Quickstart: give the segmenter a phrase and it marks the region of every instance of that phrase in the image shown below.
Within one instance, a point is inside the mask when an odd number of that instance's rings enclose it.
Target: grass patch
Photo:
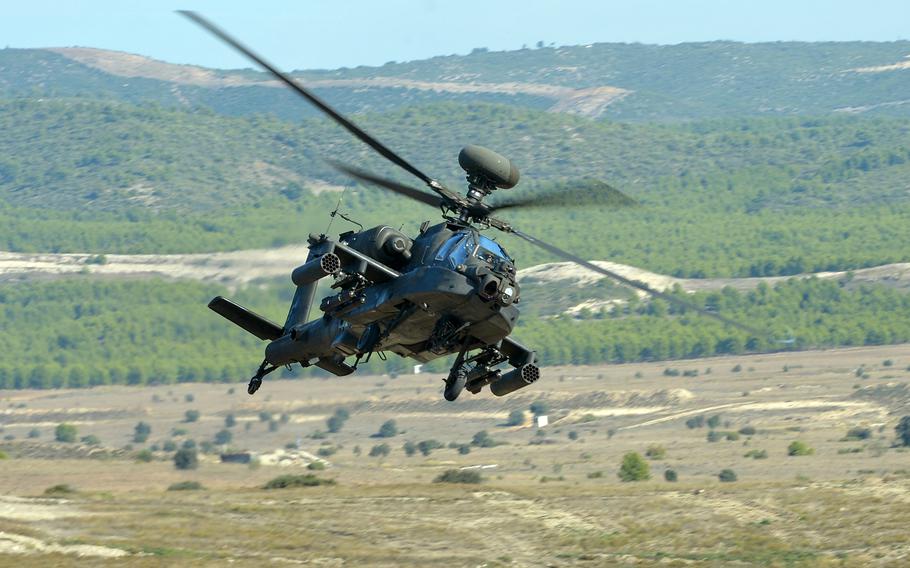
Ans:
[[[268,490],[275,489],[280,489],[298,487],[310,487],[324,485],[336,485],[335,480],[320,478],[312,474],[297,475],[291,474],[287,474],[276,477],[265,484],[263,488]]]
[[[58,484],[49,487],[44,490],[44,495],[51,496],[71,495],[77,493],[77,490],[71,486],[67,484]]]
[[[470,470],[459,470],[451,469],[445,471],[434,479],[434,483],[448,483],[471,484],[478,484],[482,482],[483,478],[479,472]]]
[[[200,490],[205,490],[204,486],[200,483],[196,481],[185,481],[172,484],[167,488],[167,491],[177,491]]]

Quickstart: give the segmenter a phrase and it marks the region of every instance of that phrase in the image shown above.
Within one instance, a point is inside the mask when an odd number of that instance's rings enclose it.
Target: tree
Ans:
[[[184,448],[177,451],[174,456],[174,464],[176,469],[183,470],[198,469],[198,457],[195,449]]]
[[[413,441],[408,441],[403,444],[403,449],[407,457],[412,457],[417,451],[417,446]]]
[[[326,423],[328,432],[332,433],[336,433],[340,431],[344,424],[344,420],[337,415],[333,415],[327,419]]]
[[[224,445],[229,444],[232,440],[232,432],[226,429],[222,429],[221,431],[217,432],[214,438],[215,443],[219,445]]]
[[[75,426],[67,423],[62,423],[57,426],[55,430],[55,437],[56,441],[66,443],[72,443],[76,441],[77,437],[77,430]]]
[[[667,469],[664,473],[664,479],[669,482],[675,482],[679,479],[676,471],[672,469]]]
[[[903,416],[895,428],[896,435],[899,443],[904,446],[910,446],[910,416]]]
[[[509,415],[506,424],[509,426],[520,426],[524,424],[525,420],[525,413],[520,410],[513,410]]]
[[[147,440],[151,432],[151,426],[145,422],[139,421],[134,428],[134,435],[133,439],[134,443],[145,443]]]
[[[225,416],[225,427],[227,428],[231,428],[235,426],[236,426],[236,419],[235,414],[231,413]]]
[[[484,448],[492,447],[498,444],[489,436],[488,432],[484,430],[485,431],[480,431],[475,434],[472,439],[471,445]]]
[[[198,421],[200,414],[198,410],[186,410],[185,415],[184,422],[190,423]]]
[[[377,434],[377,437],[387,438],[396,436],[398,433],[398,429],[395,420],[390,419],[382,424]]]
[[[647,462],[641,455],[636,452],[629,452],[624,455],[621,466],[618,473],[619,478],[624,482],[629,482],[646,480],[650,478],[649,466]]]

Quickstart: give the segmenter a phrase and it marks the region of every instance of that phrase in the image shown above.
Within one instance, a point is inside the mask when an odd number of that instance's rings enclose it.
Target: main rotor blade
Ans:
[[[600,180],[581,180],[577,182],[567,182],[536,194],[530,194],[504,200],[488,206],[488,211],[493,212],[505,209],[561,206],[606,205],[619,208],[638,206],[638,202],[621,191]]]
[[[370,184],[376,185],[418,201],[438,208],[443,204],[443,200],[439,197],[400,183],[377,176],[369,172],[335,161],[328,161],[333,167],[350,176]]]
[[[645,292],[652,296],[657,297],[733,326],[754,335],[759,336],[763,335],[754,329],[716,313],[708,311],[692,303],[672,295],[654,289],[641,282],[629,279],[615,272],[602,268],[571,253],[544,242],[532,236],[517,230],[510,228],[506,230],[528,242],[553,254],[574,262],[588,269],[608,277],[625,285]]]
[[[331,107],[314,94],[287,75],[280,71],[244,45],[201,15],[193,11],[179,10],[178,13],[193,21],[253,61],[300,95],[308,100],[359,139],[371,147],[384,157],[420,179],[436,192],[440,184],[419,170]]]

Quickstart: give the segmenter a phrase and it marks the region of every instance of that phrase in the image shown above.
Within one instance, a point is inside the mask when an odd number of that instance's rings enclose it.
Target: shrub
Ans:
[[[663,459],[666,455],[666,451],[664,447],[660,445],[650,445],[645,452],[645,456],[652,460]]]
[[[693,429],[700,428],[704,426],[705,418],[701,415],[690,418],[685,423],[688,429]]]
[[[406,456],[411,457],[417,452],[417,445],[411,441],[406,441],[402,447],[403,451],[405,452]]]
[[[865,427],[853,427],[847,431],[846,438],[848,440],[864,440],[870,438],[872,435],[872,429]]]
[[[471,445],[484,448],[497,446],[497,442],[490,437],[487,431],[480,431],[475,433],[472,439]]]
[[[262,422],[268,422],[272,420],[272,415],[270,412],[266,411],[260,411],[258,415],[259,420]]]
[[[629,482],[646,480],[650,478],[649,465],[641,455],[636,452],[629,452],[624,455],[621,466],[618,473],[619,478],[624,482]]]
[[[227,428],[231,428],[235,426],[236,426],[237,421],[235,416],[233,413],[229,413],[225,418],[225,427]]]
[[[713,429],[718,428],[716,427],[720,425],[721,417],[719,414],[709,417],[706,422],[706,423],[709,428]]]
[[[195,449],[197,445],[194,439],[186,439],[181,445],[182,448],[189,449]]]
[[[737,441],[740,439],[740,435],[738,432],[734,432],[730,431],[732,432],[726,432],[724,435],[726,440],[731,441]]]
[[[479,472],[472,470],[462,470],[450,469],[442,473],[434,479],[434,483],[448,483],[471,484],[477,484],[482,482],[483,478]]]
[[[175,442],[171,440],[166,440],[162,445],[162,450],[166,452],[172,452],[176,450],[177,446]]]
[[[326,424],[328,432],[333,433],[338,433],[344,425],[344,421],[337,416],[331,416],[326,420]]]
[[[61,423],[55,429],[55,437],[56,441],[64,443],[72,443],[76,441],[77,437],[77,430],[75,426],[65,423]]]
[[[268,431],[271,432],[277,432],[279,428],[279,422],[275,420],[270,420],[268,424]]]
[[[733,482],[737,481],[737,476],[735,472],[731,469],[723,469],[718,475],[719,481],[724,482]]]
[[[45,489],[44,494],[49,496],[64,495],[74,494],[78,491],[71,486],[67,484],[56,484],[58,485],[51,486]]]
[[[198,410],[187,410],[185,413],[184,422],[190,423],[198,421],[200,414]]]
[[[171,433],[171,435],[176,437],[179,436],[184,436],[188,434],[188,430],[185,428],[172,428]]]
[[[520,410],[515,410],[510,413],[506,422],[506,425],[511,426],[520,426],[524,424],[525,420],[525,413]]]
[[[276,477],[265,484],[263,488],[268,490],[301,487],[310,487],[324,485],[335,485],[335,481],[331,479],[323,479],[311,474],[296,475],[292,474],[287,474]]]
[[[184,398],[185,402],[189,403],[194,402],[195,398],[193,394],[191,393],[189,393],[184,396]]]
[[[715,430],[710,430],[707,435],[706,438],[708,442],[717,442],[723,438],[723,434]]]
[[[899,444],[905,446],[910,446],[910,416],[903,416],[895,428],[895,430]]]
[[[176,469],[183,470],[198,469],[198,457],[195,449],[183,448],[174,453],[174,464]]]
[[[679,479],[676,471],[672,469],[667,469],[664,473],[664,479],[668,482],[675,482]]]
[[[469,444],[463,444],[458,446],[458,453],[461,455],[466,455],[470,453],[471,452],[471,448]]]
[[[101,445],[100,439],[95,435],[88,435],[81,438],[80,441],[82,444],[90,446],[97,446]]]
[[[429,456],[432,451],[436,449],[443,448],[444,446],[443,444],[436,440],[431,439],[422,441],[417,444],[417,449],[425,456]]]
[[[147,463],[153,461],[153,454],[151,450],[147,449],[143,449],[137,453],[135,457],[136,461]]]
[[[329,457],[333,455],[337,452],[338,448],[333,446],[325,446],[321,447],[317,450],[317,454],[321,457]]]
[[[138,444],[142,444],[146,442],[151,432],[151,426],[145,422],[140,421],[134,428],[133,442]]]
[[[223,429],[215,434],[214,442],[219,445],[224,445],[229,444],[232,440],[232,434],[228,429]]]
[[[8,454],[5,452],[1,450],[0,451],[0,460],[5,460],[9,458]]]
[[[748,458],[757,459],[766,459],[768,455],[766,450],[753,449],[744,454],[744,457]]]
[[[204,488],[200,482],[194,481],[185,481],[172,484],[167,488],[167,491],[184,491],[203,490]]]
[[[32,428],[28,433],[27,437],[30,438],[36,438],[40,437],[41,434],[39,429],[35,428]]]
[[[389,455],[390,451],[390,446],[384,443],[382,444],[374,445],[371,449],[369,453],[369,457],[384,457]]]
[[[793,441],[788,447],[787,452],[789,456],[806,456],[814,454],[814,449],[810,447],[803,442],[799,441]]]
[[[586,477],[589,479],[598,479],[603,477],[603,472],[601,471],[594,471],[596,472],[592,472],[588,473]]]
[[[742,368],[743,367],[739,364],[736,364],[730,371],[736,373],[741,372]]]
[[[395,421],[390,419],[385,422],[381,425],[379,430],[377,434],[377,437],[387,438],[396,436],[398,434],[398,430],[397,425]]]
[[[324,463],[320,461],[315,461],[308,464],[307,467],[308,470],[318,471],[325,470],[326,467]]]
[[[540,416],[549,414],[550,410],[550,406],[547,402],[542,400],[539,400],[532,403],[529,407],[529,409],[534,416]]]
[[[739,434],[746,436],[752,436],[756,434],[756,429],[752,426],[750,424],[739,429]]]

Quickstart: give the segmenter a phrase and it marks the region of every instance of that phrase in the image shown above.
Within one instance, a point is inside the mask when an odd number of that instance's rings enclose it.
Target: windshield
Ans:
[[[447,264],[453,267],[463,264],[466,259],[471,256],[476,246],[473,235],[465,233],[455,235],[448,240],[440,247],[436,256],[436,261]]]
[[[504,259],[509,259],[508,255],[498,243],[487,237],[483,236],[479,236],[479,242],[475,256],[489,263],[493,263],[497,260]]]

